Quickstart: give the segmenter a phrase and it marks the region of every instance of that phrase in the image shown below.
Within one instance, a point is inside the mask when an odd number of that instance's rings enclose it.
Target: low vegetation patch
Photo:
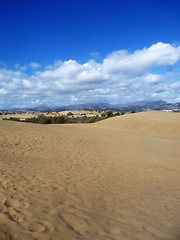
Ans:
[[[65,124],[84,123],[93,123],[99,121],[116,116],[123,115],[126,113],[122,112],[118,112],[114,113],[111,111],[106,111],[108,112],[104,112],[101,116],[96,115],[92,117],[89,117],[85,115],[77,117],[74,117],[72,113],[70,112],[66,115],[68,116],[45,116],[42,114],[41,113],[38,117],[28,118],[22,120],[19,118],[13,117],[7,118],[3,118],[3,120],[17,121],[22,122],[36,123],[43,124]]]

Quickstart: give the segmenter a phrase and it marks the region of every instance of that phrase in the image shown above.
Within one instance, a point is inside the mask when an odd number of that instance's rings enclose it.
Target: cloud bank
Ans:
[[[61,61],[57,61],[52,65],[45,66],[43,70],[38,62],[33,62],[28,65],[34,70],[33,74],[28,74],[23,71],[26,69],[17,64],[15,70],[3,68],[3,64],[0,69],[0,108],[13,107],[29,107],[43,105],[54,106],[58,106],[66,104],[95,102],[123,103],[146,100],[158,100],[160,99],[171,102],[175,102],[180,101],[180,46],[175,46],[165,43],[159,42],[149,47],[131,53],[126,50],[115,51],[108,55],[101,63],[97,62],[93,59],[83,64],[79,64],[76,60]]]

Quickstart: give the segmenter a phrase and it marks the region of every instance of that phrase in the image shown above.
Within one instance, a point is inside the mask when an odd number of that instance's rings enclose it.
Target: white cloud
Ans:
[[[71,99],[73,103],[74,102],[77,102],[78,100],[78,98],[72,95]]]
[[[148,48],[144,48],[143,50],[138,50],[131,54],[128,53],[128,51],[124,50],[114,52],[105,59],[104,58],[103,65],[103,70],[106,72],[114,74],[117,73],[121,73],[130,75],[131,74],[132,76],[136,75],[141,74],[148,70],[152,67],[156,67],[171,66],[175,64],[180,58],[180,46],[176,47],[173,47],[172,45],[159,42],[159,43],[155,44]]]
[[[24,74],[21,69],[23,66],[16,64],[17,71],[4,69],[0,69],[0,90],[1,95],[0,99],[6,101],[5,93],[8,94],[8,102],[14,104],[21,105],[21,99],[28,105],[35,105],[39,103],[55,105],[71,104],[75,102],[107,101],[116,103],[152,99],[161,99],[171,101],[175,101],[178,97],[180,89],[180,73],[174,72],[173,69],[180,59],[180,46],[174,46],[170,44],[158,43],[146,48],[130,53],[126,50],[122,50],[114,52],[109,55],[100,63],[92,60],[80,65],[76,60],[61,61],[57,60],[53,64],[46,67],[46,70],[36,72],[31,75]],[[40,67],[40,64],[33,62],[25,66],[30,66],[34,69]],[[163,71],[167,68],[163,74],[152,73],[150,69],[157,69],[160,73],[163,66]],[[169,67],[173,67],[170,72]]]
[[[32,62],[28,65],[34,69],[39,68],[42,66],[38,63],[36,62]]]
[[[95,51],[96,52],[93,51],[91,52],[90,52],[89,56],[90,54],[90,56],[95,58],[95,57],[99,56],[99,52]]]
[[[23,79],[22,82],[25,88],[29,88],[33,87],[32,83],[29,81],[25,79]]]
[[[46,66],[45,68],[48,69],[55,69],[61,66],[63,63],[61,60],[56,60],[52,66],[51,64]]]
[[[27,65],[21,66],[21,65],[17,63],[13,65],[15,66],[14,67],[19,70],[21,71],[25,71],[27,69]]]
[[[22,66],[18,63],[14,64],[15,69],[16,69],[20,71],[24,71],[28,69],[26,68],[32,68],[34,70],[41,67],[42,66],[38,63],[36,62],[32,62],[28,64],[26,64]]]
[[[151,74],[151,73],[147,75],[144,79],[145,82],[149,84],[159,84],[163,79],[164,78],[163,75],[155,74]]]
[[[171,87],[174,89],[180,89],[180,81],[176,82],[175,81],[172,85],[171,83]]]
[[[1,88],[0,91],[0,95],[5,95],[9,92],[3,88]]]

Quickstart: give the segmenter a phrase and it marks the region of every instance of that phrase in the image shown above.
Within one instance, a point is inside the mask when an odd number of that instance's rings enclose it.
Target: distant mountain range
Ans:
[[[1,112],[7,111],[16,112],[27,112],[31,111],[38,112],[43,112],[62,111],[85,110],[99,110],[104,111],[109,110],[115,112],[130,111],[134,111],[138,112],[150,110],[180,110],[180,103],[173,103],[175,104],[164,102],[166,101],[159,100],[161,101],[145,101],[137,102],[129,104],[122,105],[120,104],[97,103],[93,103],[81,104],[71,105],[56,107],[41,107],[43,106],[31,108],[17,109],[18,108],[2,110]]]

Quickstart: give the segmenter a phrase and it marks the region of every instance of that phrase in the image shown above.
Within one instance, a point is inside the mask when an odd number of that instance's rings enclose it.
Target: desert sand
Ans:
[[[92,124],[45,125],[6,121],[0,120],[0,240],[74,240],[78,239],[83,240],[161,240],[180,239],[180,114],[168,112],[144,112],[116,117]]]

